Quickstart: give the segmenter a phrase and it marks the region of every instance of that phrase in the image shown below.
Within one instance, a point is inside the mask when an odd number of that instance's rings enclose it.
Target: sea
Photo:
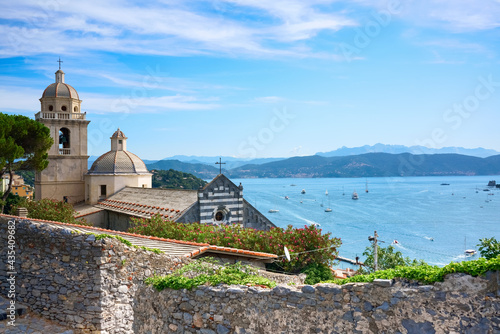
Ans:
[[[342,244],[338,250],[340,256],[354,260],[357,255],[362,262],[365,249],[373,244],[367,239],[377,231],[380,246],[385,247],[392,245],[406,257],[421,259],[432,265],[443,266],[453,261],[457,262],[479,258],[479,253],[471,257],[464,254],[465,249],[478,249],[479,239],[494,237],[500,241],[500,189],[486,186],[496,176],[436,176],[432,177],[348,178],[285,178],[263,179],[231,179],[236,184],[243,183],[243,197],[279,227],[285,227],[289,225],[298,228],[315,223],[324,232],[341,239]],[[341,261],[337,267],[344,268],[353,267]],[[353,191],[358,194],[358,200],[352,200]],[[274,213],[269,213],[269,209],[280,210]],[[332,212],[325,212],[325,208],[331,208]],[[500,175],[496,179],[500,184]]]

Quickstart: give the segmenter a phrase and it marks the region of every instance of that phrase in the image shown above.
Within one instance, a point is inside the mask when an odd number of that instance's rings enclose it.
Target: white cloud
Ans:
[[[59,54],[77,53],[82,51],[93,50],[135,54],[170,55],[183,55],[219,53],[267,56],[315,56],[315,50],[304,49],[296,50],[293,44],[281,44],[314,38],[319,32],[329,30],[334,32],[356,23],[340,14],[332,12],[322,12],[313,6],[321,2],[285,1],[226,1],[218,4],[232,4],[230,10],[215,12],[199,9],[196,2],[141,3],[137,5],[115,1],[96,1],[74,2],[64,4],[60,2],[35,4],[26,0],[21,0],[15,3],[5,5],[5,10],[0,13],[0,17],[11,23],[0,26],[0,32],[5,38],[0,41],[0,57],[7,57],[15,55],[31,55],[49,52]]]

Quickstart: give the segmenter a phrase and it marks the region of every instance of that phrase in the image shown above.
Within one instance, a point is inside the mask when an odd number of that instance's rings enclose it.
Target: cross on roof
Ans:
[[[222,174],[222,165],[227,163],[222,163],[221,160],[221,156],[219,159],[219,162],[214,163],[217,164],[220,166],[220,173],[218,174]]]
[[[61,68],[61,63],[63,62],[60,58],[60,56],[58,61],[57,61],[59,64],[59,71]]]

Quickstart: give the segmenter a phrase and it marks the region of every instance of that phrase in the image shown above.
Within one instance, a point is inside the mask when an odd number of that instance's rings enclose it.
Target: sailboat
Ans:
[[[466,256],[472,256],[476,254],[476,250],[472,249],[466,249],[466,236],[464,239],[464,250],[465,248],[464,252]]]
[[[369,192],[367,184],[367,180],[364,181],[366,182],[365,185],[366,183],[365,188],[365,192],[368,193]]]
[[[329,193],[328,194],[328,190],[327,191],[326,189],[325,194],[327,197]]]
[[[328,205],[328,207],[323,211],[328,212],[332,212],[331,206],[330,203],[330,199]]]
[[[352,195],[352,199],[354,200],[358,200],[359,199],[358,195],[356,191],[354,191]]]

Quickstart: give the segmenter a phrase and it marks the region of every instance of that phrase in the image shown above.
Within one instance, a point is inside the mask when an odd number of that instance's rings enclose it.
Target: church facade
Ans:
[[[200,190],[173,190],[152,188],[152,175],[139,157],[127,150],[127,137],[119,128],[111,137],[111,150],[100,156],[88,171],[87,138],[87,128],[90,121],[86,119],[86,113],[81,112],[81,101],[75,89],[64,82],[64,73],[60,68],[56,73],[55,83],[50,84],[44,91],[41,100],[41,111],[35,115],[36,120],[49,127],[54,143],[48,153],[49,166],[35,175],[35,199],[48,198],[80,205],[85,204],[92,207],[87,214],[80,215],[96,226],[125,232],[130,226],[131,217],[148,218],[159,214],[163,219],[184,223],[199,222],[203,224],[220,225],[231,225],[235,224],[256,229],[267,230],[275,226],[272,222],[243,198],[243,185],[237,186],[222,173]]]

